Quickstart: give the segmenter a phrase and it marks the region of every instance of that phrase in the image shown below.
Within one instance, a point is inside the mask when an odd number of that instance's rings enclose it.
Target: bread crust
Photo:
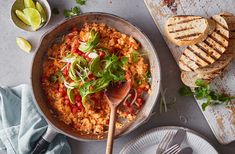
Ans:
[[[174,16],[169,18],[164,27],[166,34],[167,37],[170,41],[179,46],[183,46],[192,45],[202,41],[206,39],[208,35],[212,33],[214,30],[216,26],[215,22],[213,20],[204,18],[199,16],[193,16],[189,15],[187,16]],[[198,30],[198,26],[201,27],[201,30]],[[179,18],[178,20],[176,19]],[[175,21],[174,23],[172,22]]]

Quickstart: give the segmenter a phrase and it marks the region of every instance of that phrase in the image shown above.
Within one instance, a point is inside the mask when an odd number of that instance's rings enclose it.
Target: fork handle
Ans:
[[[106,149],[106,154],[112,154],[113,146],[113,138],[115,133],[115,129],[116,115],[117,107],[111,107],[111,110],[109,124],[108,135]]]

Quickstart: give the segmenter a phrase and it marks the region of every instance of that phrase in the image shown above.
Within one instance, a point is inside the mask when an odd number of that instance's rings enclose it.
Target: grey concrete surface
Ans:
[[[144,0],[88,0],[87,5],[81,7],[83,12],[96,11],[111,13],[122,17],[130,21],[144,31],[149,37],[157,50],[161,62],[162,68],[163,85],[164,89],[167,89],[166,95],[168,101],[175,98],[176,102],[167,113],[159,114],[159,105],[157,104],[154,110],[154,114],[150,120],[133,132],[116,140],[114,144],[114,153],[117,154],[121,150],[124,145],[142,133],[152,128],[171,125],[182,126],[190,128],[198,132],[208,138],[209,142],[215,146],[221,154],[231,154],[235,153],[235,143],[227,145],[220,145],[216,140],[206,121],[193,98],[189,97],[183,97],[179,96],[178,91],[179,88],[182,84],[179,77],[179,70],[162,37],[155,25],[143,1]],[[61,14],[57,15],[53,15],[48,26],[45,28],[36,32],[26,32],[16,27],[10,19],[10,8],[14,0],[1,0],[0,3],[0,79],[0,85],[14,86],[23,83],[30,83],[30,71],[32,59],[36,48],[43,33],[63,20],[64,20],[63,13],[63,8],[69,8],[75,5],[75,0],[48,0],[52,8],[59,8]],[[73,154],[101,154],[105,153],[105,142],[79,142],[69,138]],[[24,53],[16,46],[15,39],[17,36],[21,36],[29,40],[33,46],[33,50],[31,54]]]

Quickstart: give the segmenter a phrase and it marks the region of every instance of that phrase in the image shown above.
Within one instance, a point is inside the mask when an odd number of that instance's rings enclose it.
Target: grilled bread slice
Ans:
[[[191,72],[183,71],[181,73],[181,79],[184,84],[190,87],[197,87],[196,83],[195,85],[196,80],[201,79],[205,81],[207,83],[209,83],[214,79],[222,74],[223,70],[218,70],[220,71],[217,71],[213,73],[203,74],[199,74],[195,72]]]
[[[230,63],[235,56],[235,41],[232,42],[233,46],[229,47],[228,51],[226,51],[226,53],[222,55],[220,59],[214,63],[206,67],[197,69],[194,71],[199,74],[204,74],[213,73],[223,69]]]
[[[216,29],[203,41],[193,45],[188,46],[184,51],[181,56],[179,61],[179,65],[182,70],[187,71],[193,71],[197,69],[205,67],[212,64],[218,60],[227,49],[229,45],[229,40],[230,36],[229,25],[228,23],[222,15],[216,15],[211,18],[216,22]]]
[[[202,78],[204,77],[199,75],[195,72],[182,71],[181,74],[181,79],[183,83],[187,86],[192,87],[197,87],[196,83],[195,85],[196,80],[201,79],[202,79],[207,83],[208,83],[212,80],[210,78],[206,77]]]
[[[181,46],[185,46],[195,44],[204,40],[205,40],[208,35],[208,34],[212,33],[215,28],[215,22],[212,20],[204,18],[199,16],[187,15],[179,15],[171,17],[170,17],[167,21],[165,25],[165,29],[168,39],[177,45]]]
[[[219,14],[221,16],[225,19],[228,24],[228,28],[230,32],[229,37],[229,38],[234,39],[235,39],[235,16],[232,14],[228,12],[223,12]]]

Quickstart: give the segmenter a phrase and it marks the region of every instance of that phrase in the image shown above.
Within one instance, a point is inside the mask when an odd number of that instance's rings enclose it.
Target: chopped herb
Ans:
[[[226,103],[230,102],[233,99],[235,99],[235,96],[229,96],[225,94],[221,94],[217,93],[209,88],[211,87],[203,80],[199,79],[194,83],[199,87],[194,88],[194,91],[191,91],[191,89],[189,87],[185,86],[180,89],[180,94],[184,96],[189,96],[194,95],[197,99],[201,100],[202,99],[206,99],[206,102],[205,102],[201,105],[204,112],[207,106],[212,105],[214,105]]]
[[[81,5],[85,5],[86,1],[87,0],[76,0],[76,3]]]
[[[138,51],[134,50],[133,50],[131,54],[133,62],[136,63],[137,63],[140,55]]]
[[[210,92],[211,92],[209,88],[209,86],[205,87],[197,87],[194,89],[195,93],[194,91],[195,96],[197,99],[201,99],[206,98],[209,94],[210,96]]]
[[[63,82],[64,78],[64,77],[61,71],[57,71],[56,73],[50,76],[50,82],[55,83],[59,80],[58,79],[62,80]]]
[[[151,78],[151,72],[149,70],[146,74],[146,78]]]
[[[69,10],[65,9],[64,12],[64,14],[65,18],[69,18],[80,14],[80,8],[76,6],[74,7]]]
[[[138,79],[140,80],[137,80],[137,84],[140,85],[142,84],[142,80]]]
[[[102,60],[98,57],[93,60],[91,64],[89,69],[92,73],[93,75],[97,77],[97,79],[86,82],[80,87],[80,94],[82,97],[82,102],[85,107],[86,103],[86,100],[88,95],[98,92],[105,89],[111,82],[124,81],[125,79],[125,73],[122,69],[122,63],[118,58],[116,55],[112,54],[113,55],[106,55],[106,57]]]
[[[206,87],[207,85],[207,84],[204,80],[200,79],[199,79],[195,81],[195,84],[199,87]]]
[[[127,65],[128,63],[128,58],[124,56],[121,58],[121,63],[122,61],[123,65]]]
[[[193,94],[193,93],[190,88],[186,86],[182,86],[179,91],[180,95],[185,96],[192,96]]]
[[[59,12],[58,8],[53,8],[52,10],[52,14],[57,15],[59,14]]]
[[[101,63],[99,55],[98,57],[97,57],[94,59],[93,60],[91,63],[90,67],[90,71],[96,76],[98,77],[102,75],[102,71],[103,71],[101,67]]]
[[[56,75],[51,75],[50,78],[50,82],[55,83],[57,82],[58,78]]]

